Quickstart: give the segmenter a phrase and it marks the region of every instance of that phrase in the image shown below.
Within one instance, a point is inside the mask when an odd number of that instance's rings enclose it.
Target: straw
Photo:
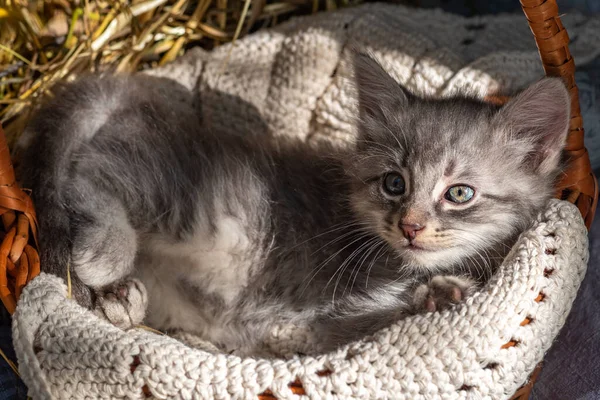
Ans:
[[[17,376],[20,377],[20,375],[16,366],[14,362],[8,358],[4,352],[0,349],[0,355],[10,367]]]
[[[293,16],[334,9],[359,3],[363,0],[120,0],[48,0],[4,0],[0,5],[0,118],[10,146],[23,130],[32,112],[44,96],[50,94],[55,83],[92,71],[132,72],[159,66],[172,61],[194,46],[210,49],[237,40],[249,32],[270,27]]]

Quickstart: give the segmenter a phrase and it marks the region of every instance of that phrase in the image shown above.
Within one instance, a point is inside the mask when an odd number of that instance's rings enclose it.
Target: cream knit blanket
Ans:
[[[241,359],[235,356],[209,353],[186,346],[175,339],[141,330],[123,331],[99,319],[66,298],[66,285],[58,278],[43,274],[26,286],[13,319],[14,342],[22,375],[33,398],[145,398],[148,393],[157,398],[254,399],[267,389],[280,399],[298,399],[291,382],[300,382],[310,399],[343,399],[508,398],[525,380],[544,355],[565,320],[585,271],[587,260],[587,232],[577,209],[568,203],[553,200],[532,230],[525,232],[492,281],[481,291],[453,310],[408,318],[368,339],[318,357],[293,357],[288,360]],[[355,104],[348,80],[350,72],[341,60],[349,43],[369,48],[398,80],[414,90],[443,96],[455,90],[466,90],[482,95],[521,88],[543,74],[533,41],[523,16],[503,16],[468,19],[443,13],[387,5],[371,4],[334,13],[296,19],[273,30],[260,32],[235,43],[225,71],[223,66],[229,47],[225,46],[210,53],[195,49],[173,65],[148,73],[170,77],[197,93],[198,106],[208,127],[216,131],[245,134],[264,131],[314,140],[336,140],[342,143],[353,135]],[[571,14],[563,19],[572,38],[578,37],[571,50],[579,64],[600,53],[600,20]],[[276,339],[281,343],[300,339],[282,330]]]
[[[371,51],[391,74],[406,87],[416,92],[443,96],[458,91],[484,96],[490,94],[511,94],[543,76],[543,70],[532,33],[523,14],[466,18],[436,10],[413,9],[400,6],[373,3],[332,13],[325,13],[295,19],[272,30],[260,31],[235,43],[228,60],[230,46],[223,46],[209,53],[196,48],[171,65],[147,73],[174,79],[197,93],[199,108],[208,126],[218,132],[263,133],[266,127],[271,134],[299,137],[311,140],[346,140],[354,134],[355,103],[350,68],[345,63],[349,46],[356,46]],[[600,54],[600,16],[588,17],[578,14],[566,14],[562,19],[571,39],[570,50],[578,66],[587,63]]]

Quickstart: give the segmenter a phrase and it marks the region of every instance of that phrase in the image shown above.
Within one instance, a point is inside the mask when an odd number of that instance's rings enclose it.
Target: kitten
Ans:
[[[40,220],[40,252],[44,270],[64,277],[70,266],[76,300],[124,328],[142,322],[161,330],[194,332],[225,351],[237,350],[240,354],[258,354],[272,327],[289,323],[313,329],[322,352],[372,333],[413,312],[440,310],[462,299],[493,272],[521,232],[527,228],[552,195],[569,124],[569,94],[558,79],[542,79],[500,108],[461,96],[442,100],[422,99],[406,91],[369,56],[356,53],[354,62],[359,114],[357,143],[342,150],[287,140],[250,138],[236,134],[218,137],[202,127],[189,92],[170,81],[145,76],[84,78],[63,88],[37,115],[23,135],[27,144],[20,171],[24,187],[31,188]]]

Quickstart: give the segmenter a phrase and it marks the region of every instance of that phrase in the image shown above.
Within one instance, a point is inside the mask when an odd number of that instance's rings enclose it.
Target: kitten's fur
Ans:
[[[355,145],[344,151],[290,141],[246,140],[237,135],[217,137],[203,129],[190,100],[174,106],[173,99],[186,96],[185,90],[163,80],[142,76],[82,79],[58,92],[29,125],[25,137],[30,141],[21,168],[24,187],[31,188],[39,216],[42,268],[63,277],[70,263],[78,302],[101,312],[114,322],[126,326],[139,322],[144,312],[146,287],[149,298],[146,323],[158,329],[193,331],[223,348],[249,354],[258,350],[270,326],[289,322],[314,328],[324,351],[363,336],[421,309],[438,309],[465,296],[480,275],[490,276],[520,232],[525,229],[551,196],[568,127],[570,97],[559,79],[543,79],[500,108],[464,97],[441,100],[422,99],[408,93],[368,56],[357,54],[354,63],[359,102],[359,137]],[[458,184],[468,184],[476,189],[474,200],[460,207],[444,200],[446,188]],[[392,198],[381,189],[384,174],[391,171],[401,172],[407,183],[407,194]],[[413,243],[427,250],[411,247],[399,227],[400,222],[425,226]],[[473,278],[444,277],[471,273]]]

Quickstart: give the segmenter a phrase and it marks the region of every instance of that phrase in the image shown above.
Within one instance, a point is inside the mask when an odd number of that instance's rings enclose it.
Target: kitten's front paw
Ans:
[[[126,329],[136,326],[142,322],[146,311],[148,299],[146,290],[142,282],[136,279],[129,279],[113,285],[96,293],[97,297],[96,302],[95,313],[104,318],[119,328]]]
[[[416,290],[413,299],[415,310],[418,312],[431,312],[440,311],[448,308],[452,305],[460,302],[472,292],[476,285],[474,281],[468,278],[463,277],[438,275],[434,277],[426,284],[420,285]]]

